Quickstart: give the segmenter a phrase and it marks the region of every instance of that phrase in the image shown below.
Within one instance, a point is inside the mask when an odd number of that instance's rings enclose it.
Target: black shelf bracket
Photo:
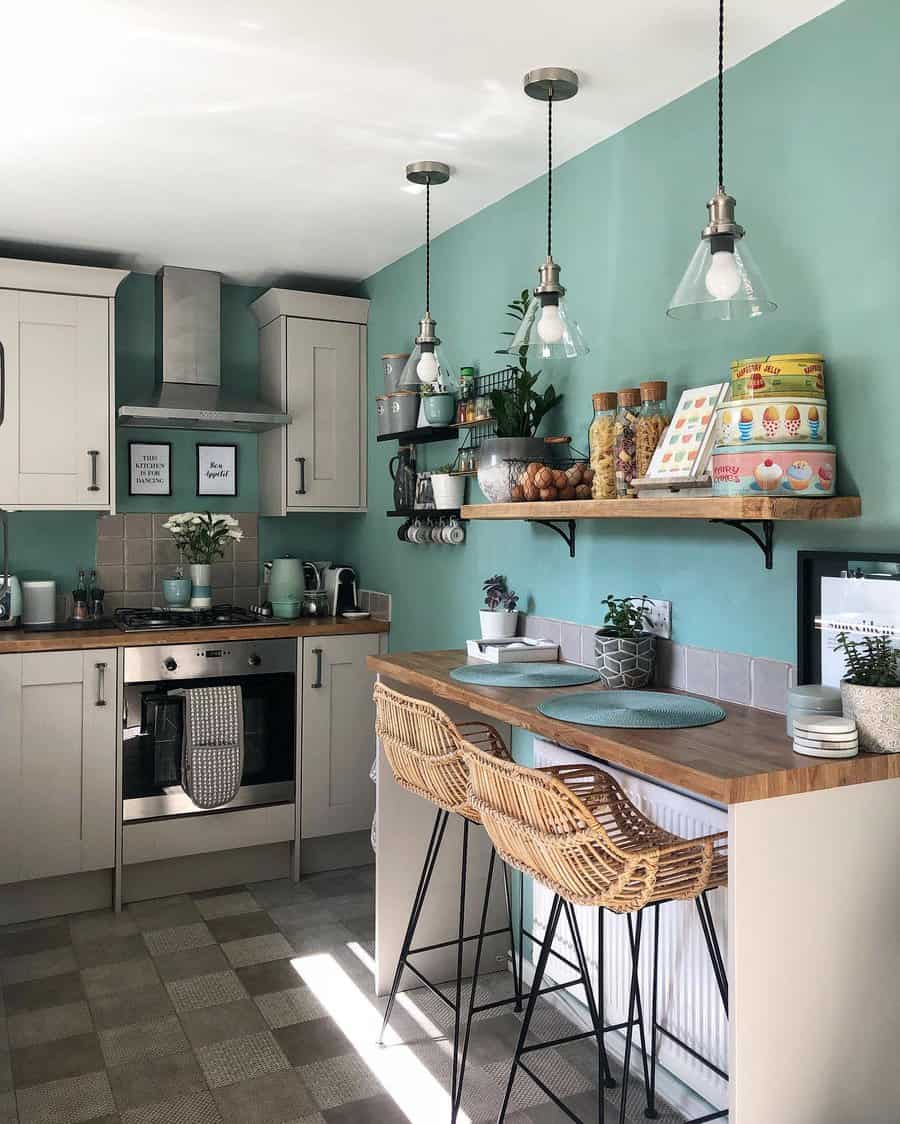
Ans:
[[[749,536],[759,547],[763,553],[765,560],[765,567],[768,571],[773,569],[774,521],[769,519],[751,520],[713,519],[708,522],[712,523],[731,526]],[[758,523],[761,529],[761,534],[749,524]]]
[[[558,523],[550,520],[528,519],[527,522],[547,527],[555,532],[565,541],[569,548],[569,554],[570,558],[575,558],[576,532],[576,521],[571,519],[567,521],[567,531]]]

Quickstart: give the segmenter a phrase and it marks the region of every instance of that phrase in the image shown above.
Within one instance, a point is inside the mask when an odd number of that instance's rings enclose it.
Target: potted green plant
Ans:
[[[480,618],[482,639],[490,640],[511,638],[516,635],[519,614],[517,609],[518,595],[514,592],[509,590],[506,577],[500,574],[489,577],[483,584],[486,609],[480,610]]]
[[[595,633],[595,663],[602,682],[607,688],[643,688],[649,684],[654,672],[656,653],[656,636],[643,630],[649,622],[647,597],[616,598],[610,593],[602,602],[606,609],[604,626]]]
[[[242,540],[243,534],[237,519],[227,514],[186,512],[171,516],[163,525],[173,536],[179,551],[189,560],[192,586],[190,605],[191,609],[205,609],[212,607],[211,564],[224,556],[226,542]]]
[[[527,463],[544,460],[544,441],[536,436],[543,418],[563,400],[551,383],[541,394],[535,390],[541,371],[531,372],[528,367],[528,349],[519,348],[518,359],[511,386],[493,391],[489,395],[496,424],[495,436],[484,440],[479,451],[478,484],[488,502],[510,502],[512,491]],[[530,300],[529,290],[523,290],[520,296],[507,306],[507,315],[517,321],[524,319]],[[514,336],[515,332],[504,332],[509,336]]]
[[[438,426],[445,426],[451,423],[455,417],[456,403],[455,395],[445,384],[438,382],[432,384],[426,383],[421,386],[422,404],[426,421],[431,425]]]
[[[845,676],[840,683],[844,716],[856,721],[860,747],[872,752],[891,753],[900,751],[900,676],[898,672],[898,653],[887,634],[868,635],[858,639],[852,639],[845,633],[839,633],[835,643],[835,650],[842,652],[845,663]]]
[[[464,500],[466,477],[462,475],[452,475],[453,466],[448,463],[438,467],[431,472],[431,478],[435,507],[443,510],[460,508],[463,504]]]

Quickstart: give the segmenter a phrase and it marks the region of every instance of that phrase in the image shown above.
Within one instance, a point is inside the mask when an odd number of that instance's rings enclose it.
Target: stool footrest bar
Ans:
[[[459,942],[459,938],[454,938],[450,940],[429,945],[410,949],[407,955],[411,955],[434,951],[456,946]],[[507,933],[508,929],[506,927],[487,931],[483,934],[484,938]],[[478,934],[462,937],[462,943],[466,943],[480,939]]]
[[[572,1111],[523,1061],[519,1059],[517,1064],[520,1069],[524,1071],[562,1112],[577,1124],[583,1124],[580,1118],[573,1113]]]
[[[686,1051],[689,1055],[726,1081],[730,1079],[728,1073],[717,1066],[661,1024],[657,1022],[654,1024],[657,1031],[672,1041],[682,1049]]]

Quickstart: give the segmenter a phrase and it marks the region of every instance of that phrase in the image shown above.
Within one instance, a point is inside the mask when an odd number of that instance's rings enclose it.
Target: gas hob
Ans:
[[[145,631],[160,631],[193,628],[213,629],[218,628],[252,626],[276,623],[271,616],[265,616],[235,606],[220,605],[204,610],[161,608],[122,608],[115,611],[114,618],[116,626],[124,632]]]

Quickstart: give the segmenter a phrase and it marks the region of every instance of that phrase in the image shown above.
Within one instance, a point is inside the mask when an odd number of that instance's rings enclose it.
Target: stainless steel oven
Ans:
[[[213,812],[256,806],[293,803],[295,796],[296,756],[296,641],[292,639],[266,639],[132,647],[124,649],[123,816],[125,823],[179,816],[209,814],[195,805],[181,787],[183,688],[238,683],[243,695],[245,754],[241,786],[234,800]]]

